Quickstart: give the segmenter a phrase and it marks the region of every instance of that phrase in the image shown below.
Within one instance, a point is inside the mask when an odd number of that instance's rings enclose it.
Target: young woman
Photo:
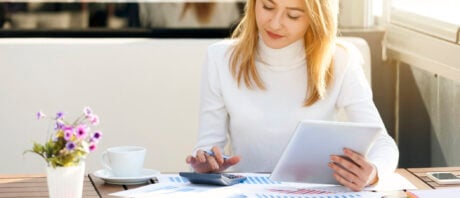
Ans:
[[[249,172],[272,172],[298,122],[305,119],[324,120],[335,120],[338,109],[344,109],[350,121],[372,123],[380,125],[384,128],[383,123],[373,102],[371,90],[362,70],[360,55],[354,47],[337,40],[337,20],[338,4],[337,0],[248,0],[244,17],[234,33],[232,40],[226,40],[210,46],[202,77],[199,138],[193,155],[185,159],[197,172],[220,172],[234,165],[234,171]],[[353,190],[358,191],[393,172],[397,165],[399,154],[395,142],[383,129],[381,134],[366,158],[344,147],[344,154],[348,159],[338,156],[331,156],[329,165],[337,181]],[[232,153],[236,155],[224,160],[222,151],[229,141]]]

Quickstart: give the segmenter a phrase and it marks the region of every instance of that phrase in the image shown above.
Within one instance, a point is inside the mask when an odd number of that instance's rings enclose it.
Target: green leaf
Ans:
[[[63,157],[61,161],[63,166],[67,167],[68,166],[73,166],[74,164],[75,158],[78,158],[78,156],[75,156],[71,154],[70,154],[63,156]]]
[[[33,149],[33,151],[39,154],[42,154],[44,152],[44,148],[43,145],[42,145],[38,143],[34,142]]]
[[[47,160],[52,167],[55,168],[59,165],[58,162],[59,160],[55,157],[50,157],[52,158],[48,158],[48,160]]]
[[[79,157],[84,157],[87,153],[83,150],[79,149],[74,151],[75,155],[77,155]]]

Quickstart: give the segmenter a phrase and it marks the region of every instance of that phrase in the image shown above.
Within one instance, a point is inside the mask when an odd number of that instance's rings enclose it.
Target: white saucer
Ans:
[[[149,180],[160,174],[160,172],[156,170],[148,169],[144,169],[141,171],[141,175],[133,177],[120,177],[114,176],[112,172],[109,170],[105,169],[101,169],[94,172],[93,171],[93,175],[105,181],[106,183],[120,185],[130,185],[147,183],[148,181]]]

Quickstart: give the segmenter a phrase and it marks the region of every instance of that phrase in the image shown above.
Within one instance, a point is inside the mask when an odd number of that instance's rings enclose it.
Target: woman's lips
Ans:
[[[279,35],[275,33],[268,31],[266,31],[269,37],[271,37],[273,39],[279,39],[283,37],[282,35]]]

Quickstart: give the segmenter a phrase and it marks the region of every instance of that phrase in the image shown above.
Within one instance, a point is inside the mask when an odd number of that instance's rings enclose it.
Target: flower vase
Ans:
[[[85,162],[80,162],[77,166],[61,167],[47,167],[47,180],[49,195],[50,198],[82,198],[84,176],[85,168]]]

